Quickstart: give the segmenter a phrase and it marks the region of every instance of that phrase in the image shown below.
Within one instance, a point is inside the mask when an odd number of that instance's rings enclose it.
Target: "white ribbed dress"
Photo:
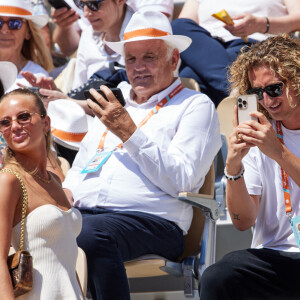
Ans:
[[[65,211],[51,204],[46,204],[35,209],[27,215],[25,223],[24,249],[29,251],[33,258],[34,275],[33,278],[33,289],[28,293],[17,298],[19,300],[72,300],[83,299],[79,285],[76,278],[75,268],[78,248],[77,250],[76,238],[81,230],[82,220],[80,212],[74,208]],[[15,249],[19,248],[20,228],[20,223],[13,228],[12,239],[12,244]]]

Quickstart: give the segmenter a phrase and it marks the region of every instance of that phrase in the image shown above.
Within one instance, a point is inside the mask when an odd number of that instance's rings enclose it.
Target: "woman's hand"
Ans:
[[[234,23],[233,25],[225,25],[224,28],[228,30],[232,35],[242,37],[246,37],[252,34],[257,32],[264,33],[267,27],[266,22],[266,18],[261,17],[257,17],[250,14],[243,14],[233,18],[231,19],[235,22]]]
[[[39,77],[37,78],[32,72],[28,71],[25,71],[21,72],[21,74],[31,85],[31,86],[40,88],[41,89],[57,90],[57,88],[52,77]],[[17,84],[21,87],[25,87],[23,85],[19,84]]]

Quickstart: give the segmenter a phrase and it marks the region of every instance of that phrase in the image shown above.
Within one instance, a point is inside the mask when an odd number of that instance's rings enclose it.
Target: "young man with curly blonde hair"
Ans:
[[[232,88],[240,94],[256,94],[263,112],[250,112],[251,116],[256,117],[258,121],[251,120],[238,124],[237,111],[236,106],[233,123],[234,128],[229,140],[229,147],[225,171],[227,179],[226,195],[228,208],[234,225],[238,230],[246,230],[254,226],[253,238],[251,248],[230,253],[214,265],[208,268],[203,275],[200,288],[200,299],[300,299],[300,291],[298,287],[298,279],[300,262],[298,225],[300,221],[300,87],[300,41],[292,38],[287,35],[279,35],[257,44],[244,51],[232,65],[230,71]]]

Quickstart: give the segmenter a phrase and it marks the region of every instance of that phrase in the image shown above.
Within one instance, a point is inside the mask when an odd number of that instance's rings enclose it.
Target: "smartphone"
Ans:
[[[110,88],[113,93],[122,106],[125,106],[125,102],[121,89],[117,88]],[[85,90],[84,93],[84,95],[86,99],[90,99],[94,102],[99,105],[99,104],[95,98],[90,94],[89,90]],[[96,89],[96,91],[100,94],[107,100],[108,100],[105,95],[104,92],[99,89]]]
[[[250,120],[254,120],[258,121],[259,120],[255,117],[252,117],[248,114],[253,111],[258,111],[258,96],[255,94],[251,94],[249,95],[241,95],[237,97],[238,118],[238,123],[241,123]]]
[[[69,9],[71,8],[70,5],[63,0],[48,0],[48,3],[55,8],[58,9],[65,7],[67,7]]]

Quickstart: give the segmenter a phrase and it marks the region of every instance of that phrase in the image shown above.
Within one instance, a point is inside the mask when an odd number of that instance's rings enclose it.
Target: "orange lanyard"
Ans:
[[[282,182],[284,195],[286,211],[286,214],[291,214],[292,210],[291,203],[289,186],[288,177],[287,173],[281,168]],[[277,138],[278,138],[280,142],[284,145],[283,137],[283,133],[280,121],[276,121]]]
[[[137,127],[140,128],[147,123],[147,121],[163,107],[176,95],[183,89],[183,85],[181,84],[179,84],[175,89],[157,104],[147,115],[138,125]],[[98,146],[97,151],[101,151],[104,149],[104,145],[106,137],[109,131],[107,128],[106,129],[101,138],[100,142]],[[116,148],[121,148],[123,147],[123,143],[121,143],[115,147],[114,150],[114,151],[118,149]]]

